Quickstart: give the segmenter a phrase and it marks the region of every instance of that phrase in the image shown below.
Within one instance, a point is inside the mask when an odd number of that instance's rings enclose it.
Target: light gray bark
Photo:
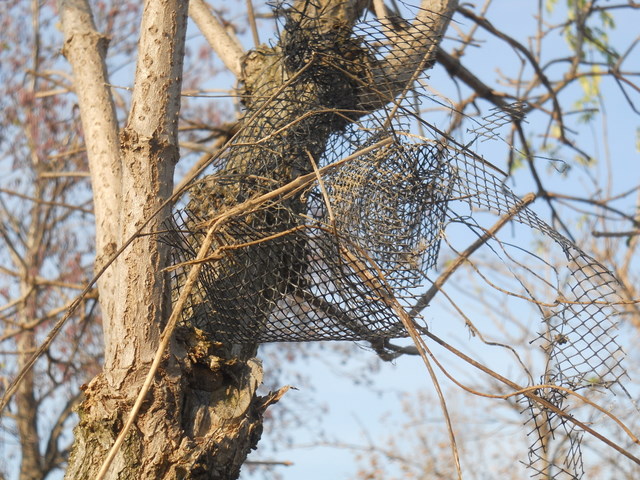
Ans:
[[[80,110],[91,175],[96,227],[96,272],[116,252],[118,244],[118,233],[122,177],[116,114],[110,88],[105,59],[108,43],[108,39],[96,31],[89,5],[87,0],[61,0],[60,5],[60,17],[64,38],[63,53],[73,68],[74,84]],[[107,271],[99,280],[102,313],[106,320],[113,317],[116,300],[114,267]]]
[[[179,157],[177,130],[186,26],[186,1],[146,1],[143,11],[137,66],[130,113],[121,135],[122,174],[122,206],[119,213],[119,239],[122,244],[135,235],[140,226],[155,214],[172,192],[174,169]],[[156,236],[140,236],[123,252],[116,270],[117,280],[116,296],[118,300],[114,316],[109,325],[108,338],[105,342],[105,373],[110,384],[118,388],[127,376],[151,361],[156,348],[167,307],[167,287],[162,269],[167,266],[167,252]],[[170,208],[166,207],[147,224],[146,232],[158,231]]]

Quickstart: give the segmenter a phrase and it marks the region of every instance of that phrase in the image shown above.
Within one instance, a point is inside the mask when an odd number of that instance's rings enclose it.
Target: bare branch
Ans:
[[[558,389],[563,388],[556,385],[537,385],[530,387],[523,387],[515,383],[504,377],[456,349],[449,344],[433,334],[426,330],[422,329],[421,333],[445,348],[469,364],[478,369],[511,388],[514,391],[509,395],[517,395],[522,394],[532,401],[542,406],[546,409],[574,424],[583,430],[615,450],[640,466],[640,458],[635,456],[623,447],[617,444],[605,436],[596,431],[586,424],[578,420],[572,415],[553,404],[538,394],[538,389],[543,388],[549,388]],[[616,419],[616,423],[621,426],[632,438],[633,442],[637,444],[637,439],[626,426]],[[579,395],[575,392],[571,392],[572,395]],[[591,407],[596,404],[590,402]],[[605,412],[605,410],[599,408],[600,411]],[[606,415],[612,417],[607,412]]]
[[[532,203],[536,197],[532,192],[523,197],[521,201],[516,207],[500,218],[492,228],[488,230],[455,259],[438,278],[428,290],[417,301],[409,313],[412,318],[418,315],[429,303],[453,273],[463,264],[467,261],[470,255],[483,245],[490,239],[518,213]]]
[[[174,168],[180,156],[177,138],[188,5],[180,0],[147,0],[145,4],[138,48],[138,57],[129,115],[121,136],[122,160],[122,206],[120,213],[119,244],[123,245],[136,236],[140,225],[148,222],[150,231],[157,231],[169,212],[167,200],[172,194]],[[136,238],[116,262],[117,284],[113,292],[107,292],[115,303],[115,309],[108,321],[103,323],[105,338],[105,369],[110,383],[116,384],[123,379],[134,361],[144,363],[157,345],[164,308],[166,308],[165,279],[162,275],[148,273],[161,271],[166,265],[168,253],[154,236]],[[141,278],[150,278],[141,289],[139,283]],[[121,341],[125,334],[129,341]],[[101,302],[105,297],[101,291]]]
[[[257,26],[255,12],[253,6],[252,0],[246,0],[248,18],[251,30],[255,48],[260,45],[260,40],[258,31]]]
[[[89,4],[86,0],[62,0],[61,5],[61,21],[65,39],[63,52],[73,68],[75,91],[77,92],[92,178],[94,196],[109,201],[96,201],[96,216],[99,230],[98,241],[103,245],[115,241],[120,193],[120,184],[121,173],[119,154],[118,126],[113,101],[110,90],[106,66],[104,62],[108,40],[96,30]]]
[[[215,17],[210,8],[204,0],[191,0],[189,6],[189,15],[196,24],[212,48],[220,58],[224,64],[236,77],[240,77],[241,71],[241,62],[244,52],[240,44],[232,37],[228,35],[220,21]]]
[[[95,209],[97,265],[98,269],[105,256],[116,247],[119,222],[122,171],[120,162],[119,131],[114,103],[111,94],[105,61],[108,39],[96,31],[90,6],[86,0],[62,0],[60,8],[61,23],[65,39],[63,53],[73,68],[75,90],[78,98],[90,169]],[[113,291],[114,275],[108,271],[100,281],[100,288],[106,291]],[[106,316],[111,313],[114,306],[106,296],[101,302]]]
[[[630,237],[640,235],[640,230],[633,230],[629,231],[613,232],[593,231],[592,234],[595,237]]]
[[[403,92],[416,77],[419,73],[432,67],[435,61],[436,51],[439,44],[458,4],[457,0],[423,0],[419,12],[411,25],[395,33],[393,40],[394,47],[382,62],[374,67],[372,73],[374,78],[385,79],[383,99],[379,99],[379,94],[371,95],[371,92],[362,92],[360,102],[366,110],[379,108],[381,101],[385,103],[391,100]]]

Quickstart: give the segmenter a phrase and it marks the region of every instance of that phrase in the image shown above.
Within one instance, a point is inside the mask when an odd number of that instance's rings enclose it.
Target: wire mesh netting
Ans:
[[[213,340],[235,343],[292,342],[323,340],[373,340],[408,336],[406,330],[387,299],[391,295],[410,311],[437,260],[447,225],[460,215],[452,210],[452,202],[501,216],[507,215],[558,245],[567,257],[567,281],[557,286],[556,302],[543,304],[529,291],[530,301],[539,308],[543,328],[537,339],[551,359],[540,381],[576,390],[596,381],[606,388],[622,377],[622,352],[615,339],[615,279],[599,264],[544,222],[530,208],[520,208],[521,200],[504,185],[505,175],[483,159],[432,129],[432,139],[410,133],[421,120],[412,114],[411,104],[425,92],[415,85],[433,59],[432,51],[414,46],[438,35],[428,23],[400,24],[396,28],[378,23],[329,22],[318,10],[280,6],[282,32],[273,47],[262,47],[249,55],[242,127],[225,151],[217,171],[199,180],[190,190],[188,206],[175,212],[163,240],[171,246],[174,265],[173,282],[176,298],[205,237],[212,230],[213,242],[182,315],[182,324],[198,328]],[[561,417],[524,398],[534,439],[528,463],[536,475],[548,475],[547,434],[563,428],[574,443],[556,478],[581,478],[580,435]],[[522,115],[522,105],[517,104],[500,111],[475,134],[491,139],[493,128]],[[563,410],[568,400],[554,389],[542,389],[538,395]],[[315,181],[287,189],[282,186],[316,171]],[[352,155],[389,137],[392,141],[360,155]],[[412,71],[395,74],[398,65],[413,65]],[[280,188],[281,192],[266,199],[260,197]],[[337,164],[351,154],[351,160]]]
[[[324,178],[325,197],[318,186],[302,193],[309,210],[304,214],[295,213],[284,201],[272,202],[229,220],[216,232],[213,252],[218,258],[203,268],[198,289],[192,294],[189,307],[184,314],[188,321],[217,339],[238,342],[333,340],[366,340],[407,336],[399,320],[369,277],[379,269],[393,290],[393,295],[407,303],[410,299],[409,290],[420,283],[422,269],[432,267],[437,258],[440,231],[451,189],[433,147],[397,144],[358,158],[345,169],[339,169]],[[176,214],[177,229],[173,226],[167,240],[172,246],[177,264],[194,258],[206,232],[205,221],[188,208]],[[226,185],[226,180],[221,174],[207,180]],[[186,269],[176,277],[176,287],[182,284],[179,275],[186,275]],[[238,178],[232,178],[231,182],[238,186]]]

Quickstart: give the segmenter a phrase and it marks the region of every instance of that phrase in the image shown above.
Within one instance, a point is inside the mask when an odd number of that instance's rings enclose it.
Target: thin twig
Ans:
[[[631,237],[640,235],[640,230],[630,230],[632,231],[610,232],[596,231],[592,231],[592,235],[595,237]]]
[[[445,398],[434,370],[427,356],[427,348],[415,327],[413,319],[406,311],[394,296],[392,290],[379,266],[363,251],[354,246],[372,267],[370,269],[365,265],[345,247],[341,245],[340,252],[367,286],[380,297],[387,306],[392,309],[401,321],[415,345],[427,369],[440,401],[440,405],[447,427],[458,479],[462,480],[462,473],[456,439]]]
[[[260,44],[260,40],[256,22],[256,18],[252,0],[246,0],[248,18],[252,34],[254,45],[254,47],[258,47]]]
[[[502,217],[488,230],[480,237],[468,247],[452,262],[448,266],[440,276],[434,281],[432,285],[417,301],[408,314],[413,318],[416,317],[431,301],[440,289],[449,278],[469,257],[472,254],[489,240],[505,225],[516,215],[534,201],[536,197],[532,192],[523,197],[520,203],[512,208],[509,212]]]
[[[536,403],[560,416],[601,441],[637,464],[640,465],[640,458],[636,457],[628,451],[615,443],[577,419],[569,413],[560,409],[547,400],[537,395],[527,387],[522,387],[495,372],[469,357],[432,333],[425,329],[421,329],[421,333],[431,339],[469,364],[480,370],[508,386],[515,392],[520,393]],[[553,385],[543,385],[543,387],[554,388],[560,387]],[[634,442],[636,442],[634,435]]]
[[[16,191],[3,188],[0,188],[0,192],[39,204],[65,208],[67,209],[79,211],[83,213],[92,214],[94,213],[92,209],[83,208],[83,207],[62,202],[48,201],[42,200],[42,199],[23,194]],[[41,173],[40,177],[44,176]]]

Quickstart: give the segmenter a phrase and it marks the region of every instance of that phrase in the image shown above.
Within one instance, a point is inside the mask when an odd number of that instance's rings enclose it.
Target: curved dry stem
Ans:
[[[421,333],[463,360],[472,366],[489,375],[509,387],[514,391],[507,396],[522,394],[545,409],[550,411],[575,425],[587,433],[601,441],[635,463],[640,465],[640,459],[627,450],[593,429],[584,423],[578,420],[567,412],[557,407],[545,399],[535,394],[535,387],[522,387],[504,377],[469,357],[435,335],[425,329],[420,329]],[[628,435],[630,434],[634,443],[638,443],[637,439],[623,423],[616,421],[617,417],[608,415],[621,426]],[[563,387],[544,384],[538,387],[556,389],[565,391]],[[453,381],[460,386],[466,389],[463,385]],[[476,393],[472,390],[467,390],[474,394]],[[449,378],[454,379],[445,373]],[[606,411],[598,409],[604,413]]]

